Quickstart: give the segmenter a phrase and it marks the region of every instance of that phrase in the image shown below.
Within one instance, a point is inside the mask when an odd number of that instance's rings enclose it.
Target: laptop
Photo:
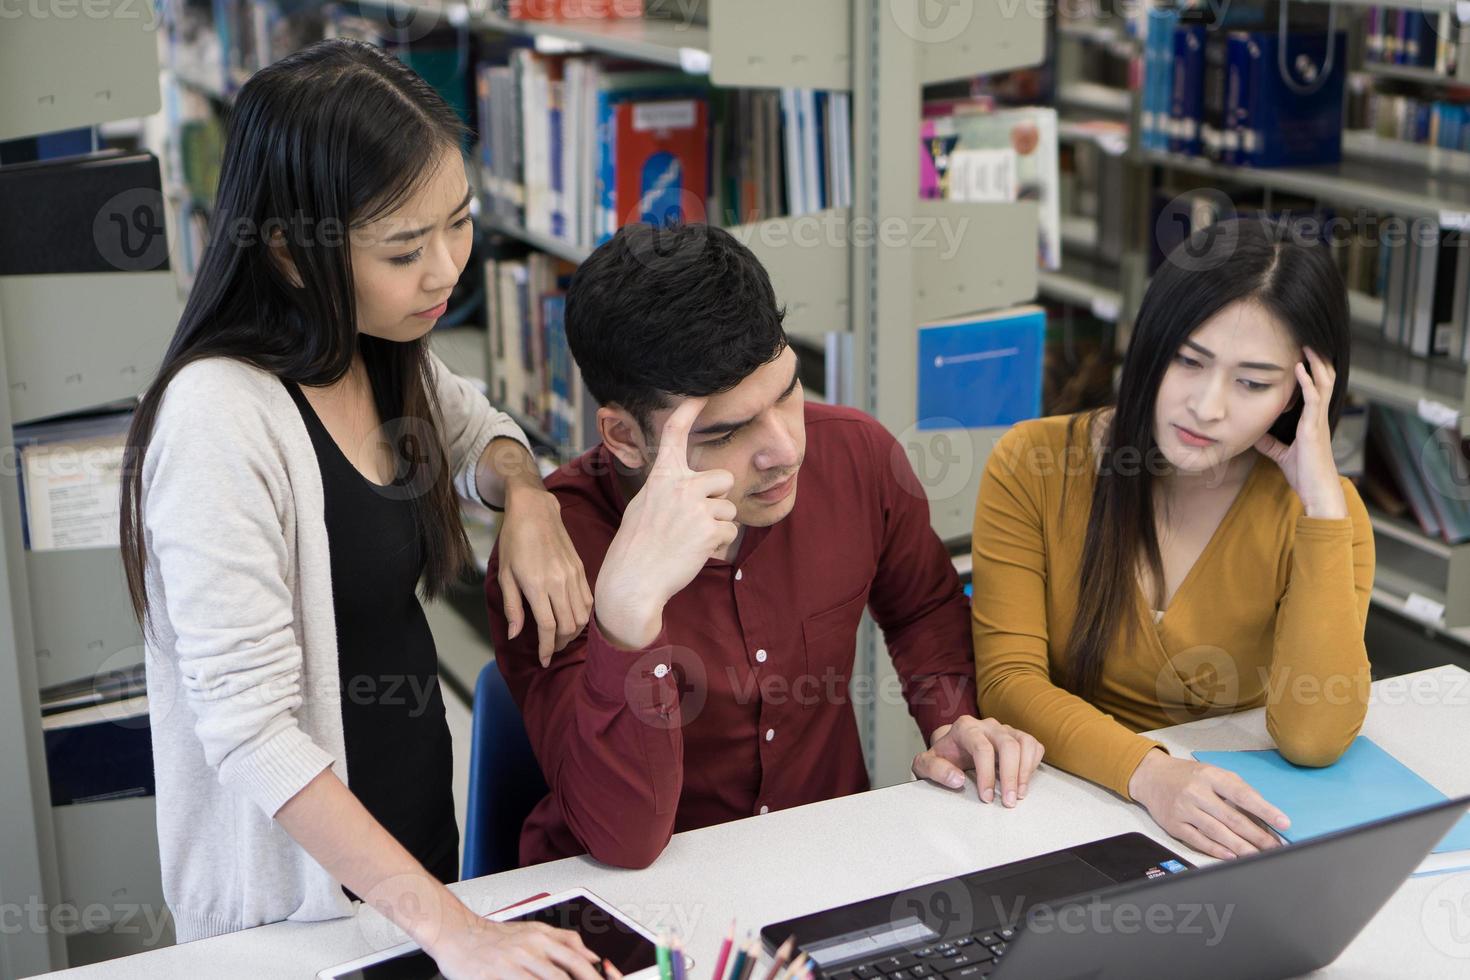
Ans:
[[[1043,978],[1103,980],[1157,976],[1189,976],[1191,980],[1294,977],[1329,964],[1348,945],[1470,806],[1469,796],[1198,870],[1143,834],[1122,835],[767,926],[761,936],[769,951],[793,934],[824,977],[839,980],[947,980]]]

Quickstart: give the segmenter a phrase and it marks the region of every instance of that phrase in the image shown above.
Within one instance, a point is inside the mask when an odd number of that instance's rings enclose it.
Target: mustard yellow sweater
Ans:
[[[973,624],[979,708],[986,715],[1029,732],[1043,743],[1047,762],[1127,796],[1128,780],[1146,753],[1159,744],[1136,733],[1265,705],[1268,731],[1287,760],[1317,767],[1335,762],[1359,731],[1366,709],[1370,677],[1363,635],[1374,571],[1374,545],[1367,511],[1351,482],[1343,480],[1349,516],[1341,521],[1303,517],[1301,500],[1269,457],[1258,457],[1239,495],[1157,624],[1139,588],[1132,642],[1114,639],[1096,695],[1088,702],[1060,687],[1067,639],[1074,620],[1081,553],[1095,479],[1094,457],[1082,422],[1068,447],[1068,416],[1019,423],[1000,440],[987,463],[977,502],[973,541]]]

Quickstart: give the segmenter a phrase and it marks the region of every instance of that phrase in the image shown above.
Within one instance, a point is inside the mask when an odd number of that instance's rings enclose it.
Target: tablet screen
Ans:
[[[625,975],[656,966],[656,950],[654,944],[632,930],[624,923],[584,896],[577,896],[516,918],[509,921],[535,921],[578,932],[586,946],[601,958],[607,959]],[[422,950],[414,950],[375,964],[337,974],[340,980],[433,980],[442,976],[432,958]]]

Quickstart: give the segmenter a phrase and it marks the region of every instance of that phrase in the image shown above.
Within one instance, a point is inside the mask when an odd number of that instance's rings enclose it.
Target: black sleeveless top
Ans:
[[[321,472],[329,546],[347,770],[350,788],[376,820],[441,882],[458,881],[458,835],[452,791],[452,748],[439,681],[434,640],[415,590],[425,562],[407,489],[397,481],[382,487],[365,478],[342,452],[295,382],[285,382],[311,437]]]

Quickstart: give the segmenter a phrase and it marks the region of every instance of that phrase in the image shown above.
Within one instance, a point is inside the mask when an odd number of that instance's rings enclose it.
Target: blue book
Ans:
[[[1169,147],[1171,151],[1196,156],[1201,154],[1201,126],[1203,106],[1203,85],[1206,33],[1206,26],[1201,23],[1184,23],[1175,29],[1173,37],[1173,56],[1170,113]]]
[[[1040,415],[1042,376],[1046,329],[1046,312],[1038,306],[1030,305],[991,313],[966,316],[919,327],[917,378],[917,427],[921,430],[1003,427]]]
[[[1234,165],[1246,165],[1252,158],[1259,142],[1259,135],[1250,125],[1249,107],[1251,76],[1250,34],[1243,32],[1232,32],[1226,42],[1223,123],[1219,139],[1220,144],[1219,161]]]
[[[566,223],[565,200],[566,195],[565,162],[564,112],[562,106],[564,83],[560,80],[552,80],[549,85],[550,99],[548,114],[549,149],[550,227],[552,236],[558,238],[568,238]]]
[[[1336,764],[1320,768],[1299,767],[1287,761],[1275,750],[1241,751],[1201,751],[1193,753],[1198,761],[1234,772],[1291,819],[1291,827],[1279,835],[1294,843],[1446,801],[1445,795],[1366,736],[1358,736]],[[1470,815],[1462,818],[1432,852],[1436,856],[1463,853],[1444,860],[1427,860],[1418,873],[1440,872],[1470,865]]]
[[[1168,150],[1170,92],[1172,79],[1173,35],[1178,19],[1178,11],[1158,8],[1149,10],[1147,46],[1152,53],[1152,72],[1146,72],[1145,102],[1143,108],[1146,113],[1145,132],[1149,147],[1158,150]]]

